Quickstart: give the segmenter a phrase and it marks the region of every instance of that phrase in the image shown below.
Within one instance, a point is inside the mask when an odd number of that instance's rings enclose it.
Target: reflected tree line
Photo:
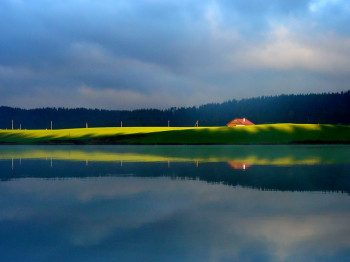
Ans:
[[[245,164],[243,163],[237,168],[233,167],[232,163],[222,162],[211,163],[207,162],[156,162],[150,163],[114,161],[114,162],[65,161],[48,159],[46,160],[24,160],[16,159],[0,161],[0,179],[3,181],[27,177],[43,178],[48,179],[58,179],[100,177],[121,177],[128,176],[149,178],[164,177],[168,177],[172,179],[199,180],[214,184],[218,183],[230,186],[239,186],[262,190],[295,191],[314,191],[350,193],[350,178],[348,174],[349,164],[315,165],[302,165],[280,166],[263,165],[249,166],[241,167]]]
[[[274,123],[318,123],[341,124],[350,124],[350,91],[346,92],[336,93],[293,95],[267,96],[238,100],[234,99],[223,103],[213,103],[204,105],[197,107],[175,107],[164,110],[152,109],[144,109],[128,111],[126,110],[108,110],[77,108],[73,109],[61,108],[45,108],[25,110],[25,109],[6,107],[0,107],[0,128],[4,129],[11,128],[12,120],[14,121],[14,128],[19,129],[20,125],[22,129],[49,128],[53,120],[53,128],[60,128],[98,127],[109,126],[194,126],[198,120],[199,126],[221,126],[225,125],[234,118],[241,117],[245,117],[257,124]]]

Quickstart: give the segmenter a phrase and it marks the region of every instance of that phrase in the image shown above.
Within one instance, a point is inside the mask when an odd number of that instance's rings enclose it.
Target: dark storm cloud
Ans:
[[[242,1],[159,1],[155,0],[123,1],[83,1],[5,0],[0,2],[0,104],[26,107],[45,106],[77,106],[117,108],[160,107],[197,104],[214,101],[222,101],[229,98],[283,93],[329,91],[343,90],[346,82],[350,80],[348,76],[350,43],[346,22],[349,18],[350,6],[346,1],[329,0],[307,1]],[[289,84],[297,77],[305,79],[302,85]],[[314,81],[315,75],[327,80],[320,85]],[[286,78],[281,82],[281,72]],[[330,81],[337,76],[337,82]]]

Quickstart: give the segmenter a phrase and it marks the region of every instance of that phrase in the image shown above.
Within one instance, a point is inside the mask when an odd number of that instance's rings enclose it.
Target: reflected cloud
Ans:
[[[0,258],[10,262],[8,250],[18,250],[14,256],[18,261],[33,257],[38,254],[45,258],[36,261],[45,261],[48,257],[52,261],[59,261],[55,254],[60,251],[60,260],[75,261],[83,258],[91,262],[96,259],[126,261],[136,260],[141,261],[193,261],[197,259],[201,261],[220,261],[224,260],[249,261],[294,261],[317,260],[321,257],[328,261],[346,261],[350,254],[349,224],[350,212],[350,197],[344,194],[336,194],[260,191],[238,187],[234,188],[187,180],[151,179],[128,177],[105,177],[92,179],[49,180],[37,179],[23,179],[0,183],[0,233]]]

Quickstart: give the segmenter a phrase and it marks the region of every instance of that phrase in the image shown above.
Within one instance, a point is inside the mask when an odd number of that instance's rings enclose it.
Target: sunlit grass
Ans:
[[[50,130],[0,130],[0,143],[15,143],[24,144],[47,143],[80,143],[127,144],[278,144],[312,142],[350,142],[350,126],[336,125],[302,124],[269,124],[267,125],[241,126],[239,127],[128,127],[90,128]]]

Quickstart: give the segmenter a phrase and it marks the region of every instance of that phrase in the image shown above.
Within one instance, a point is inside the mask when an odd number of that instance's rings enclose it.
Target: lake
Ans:
[[[290,146],[0,146],[0,261],[213,261],[350,261],[350,145],[294,145]]]

